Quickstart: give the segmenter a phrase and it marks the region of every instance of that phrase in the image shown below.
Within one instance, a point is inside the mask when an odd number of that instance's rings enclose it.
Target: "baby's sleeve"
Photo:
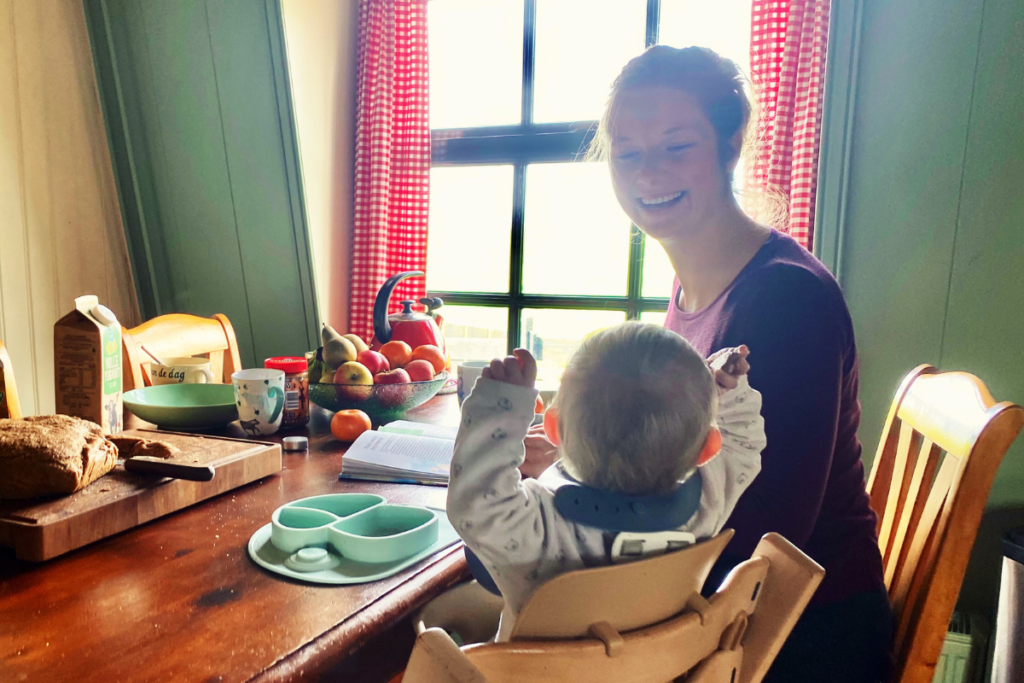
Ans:
[[[746,376],[741,376],[737,388],[726,391],[720,396],[716,422],[722,436],[722,447],[718,455],[700,467],[702,479],[702,491],[700,505],[697,512],[685,528],[700,538],[710,537],[718,533],[727,521],[740,497],[761,470],[761,452],[766,444],[763,419],[761,415],[761,394],[750,387]]]
[[[525,458],[524,439],[533,419],[537,392],[531,388],[480,378],[462,406],[462,420],[456,441],[450,474],[447,504],[448,517],[466,544],[489,566],[517,565],[537,560],[544,552],[544,523],[541,497],[551,494],[540,486],[524,486],[518,468]]]

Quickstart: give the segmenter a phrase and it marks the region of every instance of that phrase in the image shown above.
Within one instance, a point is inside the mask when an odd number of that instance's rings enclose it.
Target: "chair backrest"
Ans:
[[[878,517],[879,546],[883,556],[884,574],[897,625],[893,648],[894,680],[927,683],[931,682],[993,479],[1002,458],[1024,424],[1024,408],[1008,402],[996,403],[981,380],[964,372],[940,372],[932,366],[921,365],[904,378],[891,406],[868,482],[871,504]]]
[[[123,376],[124,392],[151,384],[147,364],[155,360],[142,347],[156,356],[163,358],[195,356],[207,356],[211,362],[211,372],[220,382],[230,383],[232,374],[242,368],[236,337],[230,321],[222,314],[215,314],[211,319],[185,314],[167,314],[150,320],[135,328],[122,330],[124,358],[123,363]]]
[[[22,414],[16,388],[13,367],[4,345],[0,341],[0,419],[21,419]]]
[[[734,569],[715,594],[705,601],[696,590],[675,615],[630,632],[621,632],[605,620],[592,623],[582,638],[554,640],[520,639],[505,643],[489,643],[458,648],[443,629],[432,627],[419,635],[403,679],[404,683],[499,683],[528,680],[539,683],[582,679],[592,683],[664,683],[689,672],[687,683],[759,683],[825,573],[822,568],[776,533],[761,540],[752,558]],[[663,595],[652,587],[633,594],[645,602],[659,602]],[[601,604],[609,596],[585,596],[584,601]],[[663,558],[654,558],[634,563],[643,565]]]
[[[681,613],[693,593],[699,593],[711,569],[734,534],[733,530],[725,530],[717,536],[684,549],[639,561],[569,572],[559,575],[544,583],[534,592],[518,615],[510,639],[553,638],[584,637],[592,624],[604,620],[621,633],[659,622]]]

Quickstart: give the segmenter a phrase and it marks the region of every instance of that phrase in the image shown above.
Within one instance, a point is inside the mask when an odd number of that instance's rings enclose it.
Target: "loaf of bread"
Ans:
[[[0,498],[19,499],[52,494],[70,494],[86,486],[108,472],[115,466],[118,456],[117,446],[105,437],[100,427],[93,422],[64,415],[28,417],[22,420],[0,419]]]

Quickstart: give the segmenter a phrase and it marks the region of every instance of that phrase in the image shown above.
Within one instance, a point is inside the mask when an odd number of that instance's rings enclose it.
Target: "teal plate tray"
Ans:
[[[401,571],[460,540],[443,509],[429,508],[438,512],[438,539],[425,549],[414,555],[389,563],[367,563],[354,561],[340,556],[328,548],[332,566],[313,572],[292,570],[284,564],[292,554],[279,549],[271,542],[272,524],[268,523],[255,532],[248,542],[248,552],[252,560],[266,570],[301,581],[320,584],[339,585],[366,583],[381,580]]]

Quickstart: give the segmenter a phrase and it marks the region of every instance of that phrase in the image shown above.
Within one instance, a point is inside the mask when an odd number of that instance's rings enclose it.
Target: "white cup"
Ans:
[[[232,383],[241,426],[248,435],[252,436],[273,434],[279,429],[283,419],[285,371],[275,369],[250,369],[238,371],[232,374]]]
[[[214,383],[215,379],[210,369],[210,361],[204,358],[188,357],[166,358],[163,364],[153,362],[149,363],[151,381],[153,385],[158,385],[188,383]]]
[[[477,380],[481,375],[484,368],[489,367],[491,361],[467,361],[459,363],[457,373],[458,377],[457,390],[458,401],[460,406],[471,392]]]

